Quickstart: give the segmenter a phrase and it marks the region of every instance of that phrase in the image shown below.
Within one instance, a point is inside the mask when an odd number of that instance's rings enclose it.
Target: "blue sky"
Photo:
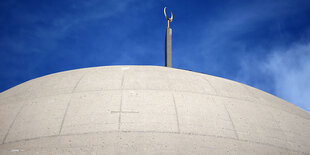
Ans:
[[[172,10],[174,14],[174,20],[171,25],[173,32],[173,67],[214,75],[244,83],[263,90],[280,97],[310,112],[310,1],[306,0],[208,0],[120,0],[54,0],[50,1],[28,0],[5,0],[0,2],[0,92],[4,91],[25,81],[52,73],[68,70],[89,67],[111,65],[164,65],[164,37],[167,24],[163,14],[164,5],[168,7],[168,11]]]

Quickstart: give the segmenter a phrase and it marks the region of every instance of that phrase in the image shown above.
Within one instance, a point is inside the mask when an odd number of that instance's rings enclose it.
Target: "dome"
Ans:
[[[225,79],[204,74],[172,68],[153,66],[108,66],[74,70],[57,73],[31,80],[12,88],[0,94],[0,154],[20,153],[25,154],[152,154],[222,154],[226,153],[237,154],[305,154],[310,153],[310,114],[279,98],[249,86]]]

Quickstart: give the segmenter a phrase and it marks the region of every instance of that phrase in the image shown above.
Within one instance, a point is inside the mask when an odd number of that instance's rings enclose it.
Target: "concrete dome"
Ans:
[[[25,154],[88,154],[96,153],[101,154],[220,154],[226,153],[239,154],[310,154],[310,114],[283,100],[257,89],[232,81],[208,75],[177,69],[152,66],[112,66],[106,67],[87,68],[63,72],[49,75],[25,82],[0,94],[0,154],[20,153]]]

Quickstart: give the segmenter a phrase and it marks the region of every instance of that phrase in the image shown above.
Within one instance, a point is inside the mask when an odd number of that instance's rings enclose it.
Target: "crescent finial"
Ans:
[[[169,19],[166,13],[166,8],[168,7],[165,7],[164,10],[164,14],[166,18],[169,22],[172,22],[173,18],[173,14],[171,10],[171,17]]]
[[[168,29],[170,24],[169,23],[172,22],[173,18],[173,14],[171,10],[171,17],[169,19],[166,13],[166,6],[164,9],[164,14],[167,20],[168,20],[168,27],[167,25]]]

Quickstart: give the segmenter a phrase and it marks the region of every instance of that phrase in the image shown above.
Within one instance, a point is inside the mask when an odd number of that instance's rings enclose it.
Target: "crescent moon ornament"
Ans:
[[[169,23],[172,22],[173,18],[173,14],[171,10],[171,17],[169,18],[166,13],[166,6],[164,9],[164,14],[168,22],[168,29],[169,27]]]

